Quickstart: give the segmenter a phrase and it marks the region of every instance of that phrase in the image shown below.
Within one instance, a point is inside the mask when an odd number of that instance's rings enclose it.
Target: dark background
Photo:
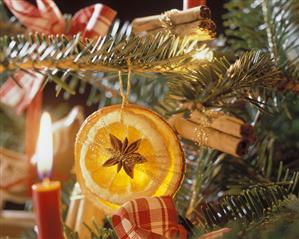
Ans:
[[[79,10],[92,4],[99,3],[105,4],[117,11],[117,16],[122,22],[127,21],[132,21],[134,18],[152,15],[156,15],[173,8],[181,10],[183,7],[183,0],[161,0],[157,1],[143,0],[55,0],[62,13],[74,14]],[[88,95],[88,91],[82,95],[78,93],[70,98],[69,100],[65,101],[62,92],[57,98],[55,95],[55,87],[54,83],[49,83],[46,87],[44,93],[44,102],[43,100],[44,109],[50,111],[56,119],[61,117],[57,108],[63,106],[72,106],[78,104],[84,106],[86,115],[90,114],[97,109],[97,105],[86,106],[86,102]],[[211,10],[212,14],[212,18],[215,22],[217,26],[217,35],[223,33],[223,29],[221,16],[224,12],[223,4],[228,0],[207,0],[207,4]],[[29,0],[31,3],[35,4],[35,0]]]
[[[163,12],[174,8],[181,10],[183,7],[183,0],[120,0],[54,0],[59,7],[62,13],[68,13],[73,14],[79,10],[92,4],[100,3],[105,4],[117,11],[117,18],[123,21],[128,20],[130,21],[137,17],[159,14]],[[207,4],[212,11],[213,19],[217,26],[219,32],[222,32],[221,20],[221,16],[224,12],[223,5],[226,0],[206,0]],[[35,0],[28,0],[32,3],[35,3]]]

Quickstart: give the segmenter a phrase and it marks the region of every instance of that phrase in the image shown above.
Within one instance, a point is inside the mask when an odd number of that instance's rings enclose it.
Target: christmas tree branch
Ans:
[[[299,3],[295,0],[288,1],[288,0],[277,1],[271,0],[262,1],[246,0],[233,0],[224,5],[228,12],[224,16],[224,24],[227,28],[225,32],[231,49],[238,52],[253,49],[263,49],[270,53],[278,69],[282,71],[281,80],[279,87],[281,89],[295,92],[299,92],[298,80],[299,76],[298,38],[299,34]]]
[[[51,36],[47,37],[40,35],[18,36],[17,38],[11,37],[4,37],[0,38],[1,61],[0,66],[0,72],[21,69],[27,69],[70,70],[74,72],[82,71],[107,72],[116,72],[120,71],[125,72],[131,71],[136,72],[155,72],[159,73],[168,72],[183,72],[183,66],[192,60],[192,56],[197,52],[196,41],[192,40],[187,37],[182,39],[165,33],[159,33],[153,36],[147,36],[142,38],[131,36],[127,39],[118,40],[117,36],[100,38],[90,41],[83,41],[78,34],[71,41],[62,36]]]
[[[281,202],[279,207],[271,212],[265,217],[260,220],[255,221],[248,224],[243,225],[237,222],[230,223],[229,227],[231,228],[230,232],[225,235],[226,237],[231,239],[248,238],[262,238],[266,239],[281,238],[296,238],[299,232],[299,209],[299,198],[297,197],[291,196]]]
[[[200,148],[200,150],[188,143],[184,143],[184,150],[186,153],[186,162],[187,166],[184,181],[179,191],[176,196],[176,201],[177,207],[179,211],[182,215],[190,215],[194,210],[195,206],[201,202],[206,200],[205,190],[209,187],[210,195],[213,190],[211,184],[221,169],[221,163],[224,157],[224,154],[218,155],[216,151],[206,148]]]
[[[247,51],[253,49],[265,49],[267,45],[267,38],[265,28],[263,27],[264,21],[262,13],[261,1],[249,0],[232,0],[224,4],[224,8],[228,11],[223,16],[224,21],[223,23],[226,28],[225,30],[225,34],[228,38],[229,49],[236,52],[240,52]]]
[[[205,225],[208,227],[213,227],[217,225],[225,225],[231,220],[237,220],[241,223],[248,223],[259,220],[267,215],[271,211],[278,208],[281,203],[291,195],[293,195],[294,189],[298,183],[293,181],[285,181],[283,182],[273,183],[265,185],[255,185],[243,190],[240,194],[227,196],[219,199],[218,202],[202,203],[199,204],[194,211],[191,218],[194,223]],[[298,176],[298,173],[293,174]]]
[[[230,104],[231,101],[235,99],[246,101],[258,105],[258,102],[255,96],[256,89],[264,87],[271,89],[280,81],[280,72],[278,71],[269,55],[260,51],[250,51],[242,54],[234,63],[230,64],[226,58],[216,58],[211,62],[203,66],[199,66],[197,70],[191,71],[185,77],[183,81],[180,77],[173,77],[172,81],[169,82],[170,89],[168,98],[182,103],[189,102],[193,102],[195,106],[199,106],[199,111],[201,106],[208,107],[224,107]],[[180,87],[180,91],[176,90]]]
[[[267,25],[266,32],[267,32],[268,48],[271,54],[275,60],[279,68],[283,71],[285,75],[287,80],[284,84],[284,88],[289,89],[292,87],[292,84],[298,83],[299,75],[299,54],[298,50],[299,44],[298,45],[299,29],[299,2],[295,0],[289,0],[275,1],[265,0],[262,4],[262,9],[264,20]],[[296,89],[296,87],[292,89]]]

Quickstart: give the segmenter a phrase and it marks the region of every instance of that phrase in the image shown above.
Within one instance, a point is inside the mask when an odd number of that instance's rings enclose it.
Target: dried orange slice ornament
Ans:
[[[75,163],[77,179],[84,193],[88,197],[108,214],[113,212],[122,204],[134,198],[151,196],[174,195],[181,183],[184,172],[184,159],[178,138],[169,124],[157,114],[145,108],[136,105],[128,104],[122,110],[121,105],[115,105],[103,108],[89,116],[82,126],[77,136],[75,147]]]

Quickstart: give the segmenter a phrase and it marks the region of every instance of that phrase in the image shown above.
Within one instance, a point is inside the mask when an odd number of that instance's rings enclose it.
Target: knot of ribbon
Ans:
[[[112,223],[117,234],[120,239],[164,239],[168,238],[173,239],[186,239],[187,233],[184,227],[177,222],[177,215],[175,206],[171,196],[166,196],[164,197],[148,197],[132,200],[124,204],[112,217]]]

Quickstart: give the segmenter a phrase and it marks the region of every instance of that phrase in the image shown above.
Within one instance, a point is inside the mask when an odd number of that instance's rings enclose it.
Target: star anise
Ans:
[[[146,162],[146,158],[137,152],[141,142],[141,138],[129,144],[127,136],[123,142],[115,136],[111,134],[110,133],[110,138],[111,146],[113,147],[106,149],[111,153],[111,157],[103,164],[104,167],[108,167],[112,166],[117,165],[117,172],[118,172],[123,168],[127,175],[131,177],[132,179],[134,176],[134,168],[136,164],[140,164]]]

